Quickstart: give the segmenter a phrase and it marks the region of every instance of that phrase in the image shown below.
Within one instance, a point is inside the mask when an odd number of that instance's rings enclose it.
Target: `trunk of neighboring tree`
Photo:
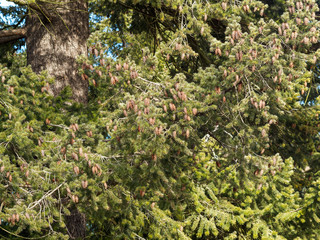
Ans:
[[[38,73],[45,69],[51,76],[55,77],[55,83],[51,85],[50,92],[55,96],[59,94],[61,90],[68,86],[72,87],[73,99],[79,102],[86,103],[88,91],[88,82],[82,79],[78,73],[78,65],[76,61],[77,57],[81,55],[87,56],[87,48],[86,43],[89,33],[88,21],[89,22],[87,0],[59,0],[58,3],[50,4],[50,0],[45,3],[36,3],[39,9],[29,8],[29,15],[26,22],[26,29],[27,61],[32,67],[33,71]]]
[[[50,0],[45,3],[37,3],[33,8],[29,7],[29,14],[26,23],[27,62],[32,66],[33,71],[38,73],[43,70],[47,70],[48,74],[54,77],[55,81],[50,88],[50,92],[56,96],[67,86],[71,87],[73,95],[73,99],[78,102],[87,103],[88,83],[79,76],[78,71],[77,57],[81,55],[87,56],[87,48],[86,43],[89,33],[89,21],[87,0],[59,0],[58,4],[50,4]],[[71,239],[83,239],[86,234],[86,226],[85,215],[79,212],[76,208],[69,209],[72,215],[66,217],[66,226]]]
[[[85,215],[81,213],[75,208],[71,209],[69,209],[71,214],[68,216],[66,216],[66,224],[70,238],[73,239],[84,239],[86,235],[86,222]]]

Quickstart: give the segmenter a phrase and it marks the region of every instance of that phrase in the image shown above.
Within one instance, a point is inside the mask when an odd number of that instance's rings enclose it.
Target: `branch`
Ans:
[[[141,77],[137,77],[143,81],[147,82],[147,83],[156,85],[157,86],[162,86],[164,88],[166,87],[160,83],[150,81]]]
[[[26,5],[29,3],[25,0],[10,0],[10,1],[19,5]]]
[[[54,189],[49,191],[40,198],[39,200],[29,204],[28,209],[32,209],[33,208],[41,203],[41,201],[50,196],[56,191],[60,189],[59,188],[63,186],[66,182],[64,182],[62,183]]]
[[[0,44],[5,43],[16,40],[26,37],[26,28],[22,28],[20,29],[8,30],[4,30],[0,31]]]
[[[10,28],[10,29],[14,29],[18,28],[21,23],[26,19],[26,15],[22,16],[24,17],[21,17],[17,23],[13,25],[4,25],[0,30],[0,31]]]
[[[38,2],[33,2],[26,0],[10,0],[10,1],[22,6],[26,6],[34,10],[43,15],[47,18],[51,17],[50,16],[48,12],[47,13],[46,9],[40,7],[40,4],[36,3]]]
[[[31,7],[32,8],[38,8],[36,3],[26,0],[8,0],[18,5]]]

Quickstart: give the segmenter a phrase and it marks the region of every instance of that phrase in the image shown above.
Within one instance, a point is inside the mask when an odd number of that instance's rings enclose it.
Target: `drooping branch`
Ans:
[[[8,30],[4,30],[0,31],[0,44],[5,43],[16,40],[23,38],[26,36],[26,30],[25,28],[21,28],[21,29]]]

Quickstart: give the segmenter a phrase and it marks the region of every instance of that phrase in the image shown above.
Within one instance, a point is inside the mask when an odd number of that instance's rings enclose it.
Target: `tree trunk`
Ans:
[[[71,209],[69,209],[71,214],[68,216],[66,216],[66,224],[68,232],[69,235],[71,239],[81,239],[85,238],[86,234],[86,222],[85,215],[81,213],[75,208]]]
[[[34,72],[38,73],[44,70],[50,75],[55,78],[55,82],[49,87],[52,95],[57,96],[65,87],[70,86],[72,90],[74,100],[83,103],[87,103],[88,85],[88,81],[82,79],[78,72],[77,58],[81,55],[87,56],[87,49],[86,42],[89,35],[89,23],[88,6],[86,0],[59,0],[57,4],[52,1],[43,2],[37,1],[35,7],[29,6],[29,14],[27,18],[26,25],[27,64],[30,64]],[[85,238],[86,230],[86,226],[85,215],[79,212],[76,208],[69,209],[72,215],[66,217],[66,224],[69,235],[71,239]]]
[[[82,79],[78,73],[78,65],[76,61],[77,57],[81,55],[87,56],[87,49],[86,42],[89,35],[89,29],[88,24],[89,20],[87,0],[60,0],[57,4],[49,1],[45,2],[37,2],[38,9],[33,8],[29,8],[29,15],[26,22],[27,33],[26,34],[27,56],[27,61],[35,72],[39,73],[43,70],[47,70],[48,74],[55,77],[55,81],[50,88],[50,92],[56,96],[67,86],[71,87],[73,95],[73,99],[78,102],[87,103],[88,82]]]

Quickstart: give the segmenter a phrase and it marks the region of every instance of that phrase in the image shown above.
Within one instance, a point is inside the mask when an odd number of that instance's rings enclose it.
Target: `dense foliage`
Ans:
[[[89,42],[89,55],[79,59],[79,71],[85,81],[90,81],[89,104],[84,106],[69,100],[70,92],[67,88],[60,96],[54,98],[47,93],[50,82],[55,81],[44,73],[37,75],[26,65],[24,52],[10,56],[11,67],[1,66],[0,103],[0,234],[7,238],[26,237],[24,238],[68,239],[65,219],[75,207],[86,215],[88,239],[319,239],[320,205],[319,146],[319,100],[317,92],[317,60],[320,54],[316,47],[319,36],[319,23],[316,18],[318,7],[314,1],[273,1],[270,9],[265,1],[209,1],[149,0],[117,1],[97,0],[91,2],[91,10],[95,15]]]

